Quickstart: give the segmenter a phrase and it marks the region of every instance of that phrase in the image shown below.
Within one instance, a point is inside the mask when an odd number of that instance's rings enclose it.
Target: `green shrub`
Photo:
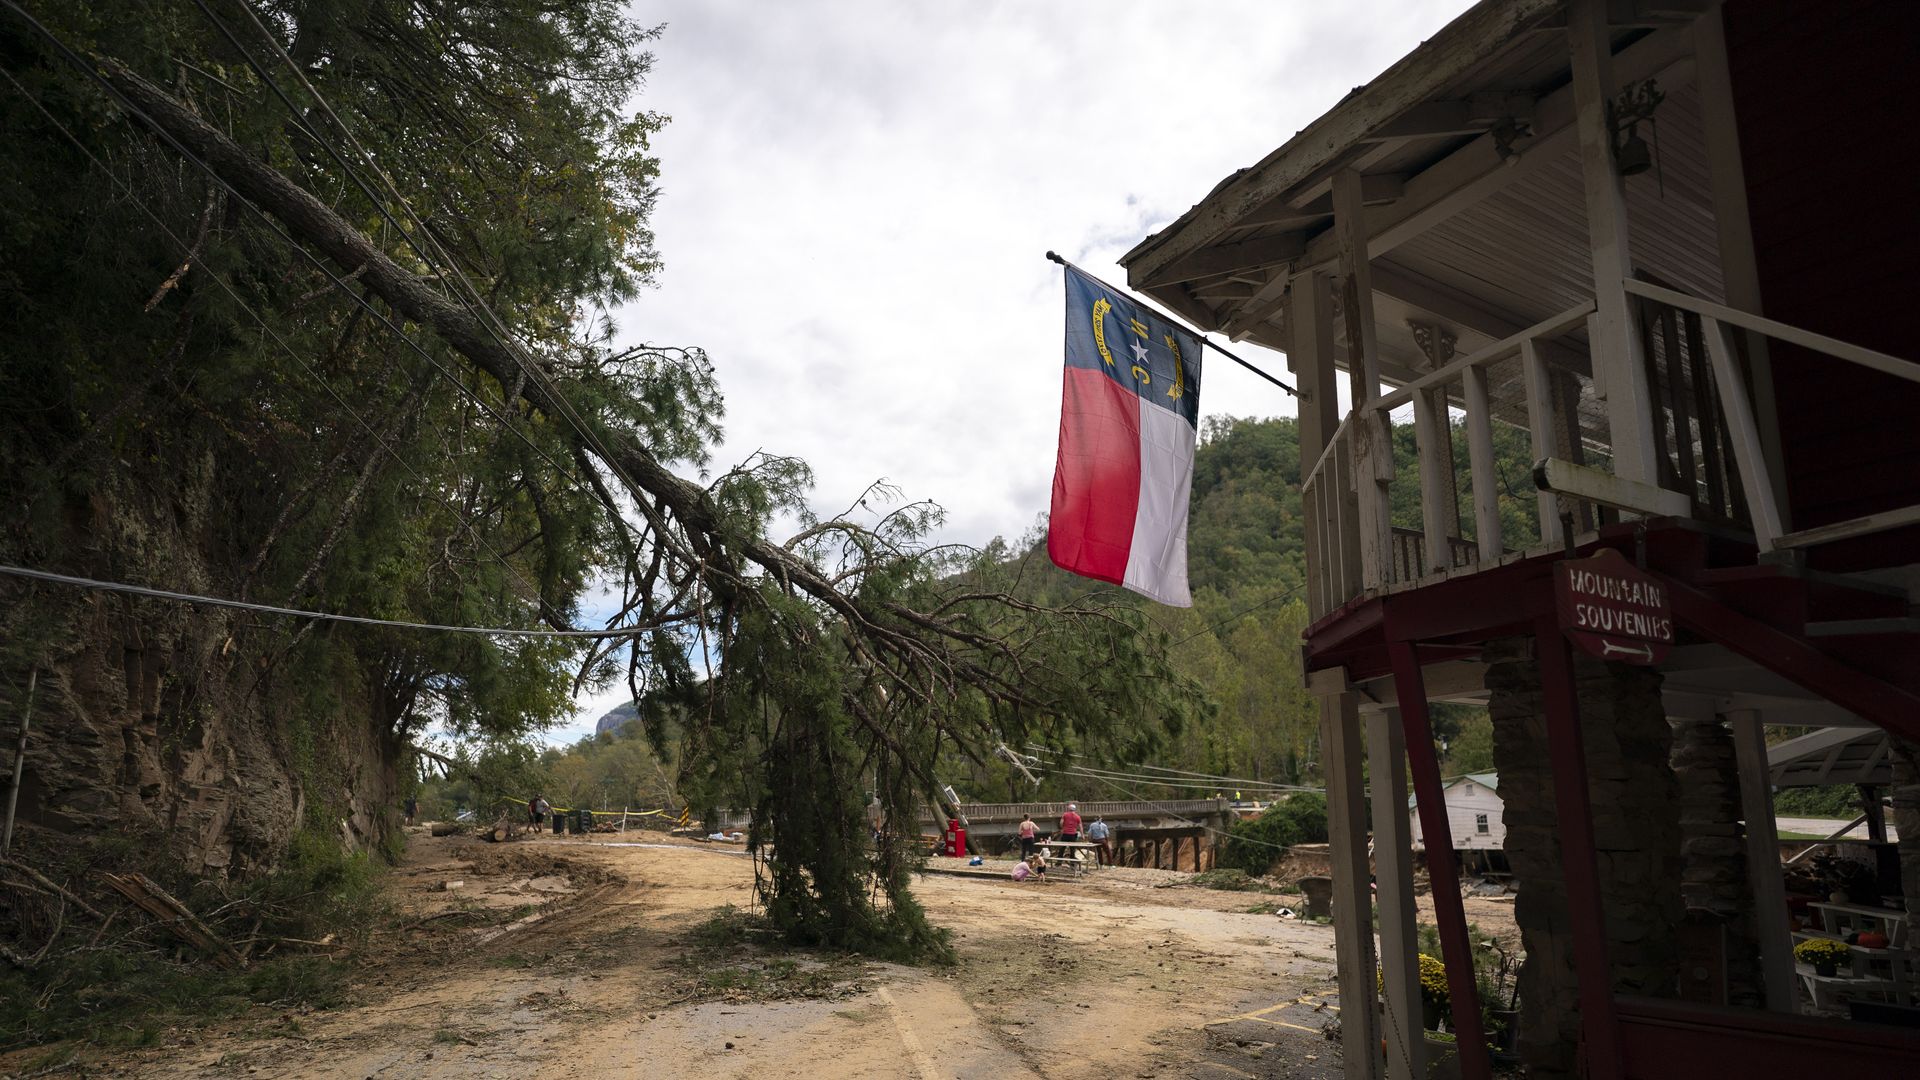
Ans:
[[[1285,852],[1286,848],[1296,844],[1323,843],[1328,841],[1327,806],[1324,796],[1314,793],[1298,793],[1283,802],[1274,804],[1259,816],[1234,823],[1220,849],[1216,862],[1219,867],[1239,869],[1250,875],[1264,875]]]

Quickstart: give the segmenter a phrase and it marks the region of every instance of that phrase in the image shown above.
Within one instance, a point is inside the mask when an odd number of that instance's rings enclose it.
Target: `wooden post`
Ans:
[[[1530,339],[1521,342],[1520,353],[1524,379],[1531,453],[1535,462],[1555,455],[1555,411],[1553,407],[1550,375],[1536,343]],[[1559,545],[1563,539],[1556,495],[1547,491],[1538,491],[1537,504],[1540,537],[1544,544]]]
[[[1505,553],[1498,499],[1498,481],[1492,442],[1491,409],[1487,373],[1483,367],[1469,366],[1463,374],[1465,417],[1468,440],[1478,562],[1484,565],[1496,563]]]
[[[1623,1073],[1602,904],[1584,745],[1581,733],[1572,655],[1554,616],[1548,615],[1536,621],[1535,630],[1557,819],[1586,1055],[1586,1076],[1593,1080],[1621,1080]]]
[[[1378,1077],[1379,1037],[1376,1011],[1370,1006],[1376,999],[1376,974],[1370,886],[1366,854],[1363,755],[1356,696],[1348,691],[1320,698],[1322,764],[1327,788],[1336,955],[1340,1000],[1345,1004],[1341,1016],[1342,1056],[1346,1080],[1373,1080]]]
[[[1382,1034],[1386,1047],[1385,1074],[1388,1080],[1426,1080],[1425,1049],[1418,965],[1418,945],[1407,799],[1404,737],[1398,708],[1378,707],[1366,710],[1368,771],[1372,795],[1374,848],[1379,919],[1380,954],[1386,1009]]]
[[[1694,80],[1698,96],[1726,302],[1728,306],[1758,315],[1764,314],[1725,41],[1722,9],[1717,4],[1692,21],[1695,67]],[[1767,340],[1755,334],[1748,339],[1747,369],[1754,406],[1776,505],[1787,506],[1777,409]]]
[[[1423,673],[1412,643],[1397,640],[1388,647],[1421,821],[1435,913],[1447,976],[1453,1025],[1463,1080],[1487,1080],[1491,1075],[1491,1057],[1484,1031],[1457,865],[1425,695]]]
[[[0,834],[0,854],[10,850],[16,815],[18,797],[23,781],[23,767],[28,738],[32,706],[36,688],[38,668],[36,664],[30,671],[28,687],[20,724],[13,762],[12,777],[4,823],[4,832]]]
[[[1380,395],[1380,368],[1368,255],[1362,183],[1359,171],[1350,168],[1335,173],[1330,181],[1343,284],[1343,312],[1348,335],[1349,365],[1355,422],[1352,427],[1354,476],[1358,502],[1359,553],[1363,587],[1376,587],[1390,580],[1389,494],[1386,484],[1392,477],[1393,462],[1387,416],[1365,407]]]
[[[1356,477],[1353,429],[1349,428],[1347,434],[1339,439],[1333,449],[1338,476],[1334,490],[1339,506],[1336,536],[1339,567],[1338,591],[1343,598],[1349,598],[1361,592],[1365,582],[1362,551],[1362,534],[1363,523],[1359,508],[1360,482]]]
[[[1880,844],[1887,843],[1885,816],[1877,785],[1871,784],[1857,784],[1856,788],[1859,795],[1870,842]]]
[[[1754,916],[1768,1010],[1785,1013],[1796,1012],[1796,980],[1783,873],[1780,857],[1764,731],[1758,710],[1739,710],[1726,715],[1732,730],[1746,832],[1750,890],[1754,899]]]
[[[1443,426],[1447,423],[1444,407],[1436,410],[1432,395],[1417,392],[1414,396],[1415,423],[1423,530],[1423,551],[1425,563],[1412,577],[1416,579],[1451,566],[1449,535],[1450,516],[1446,507],[1450,501],[1448,477],[1453,467]]]
[[[1768,473],[1764,449],[1748,394],[1736,359],[1732,327],[1716,319],[1703,318],[1703,331],[1742,488],[1746,496],[1751,526],[1759,551],[1771,551],[1783,531],[1782,519]]]
[[[1653,406],[1639,336],[1635,333],[1624,283],[1633,274],[1623,179],[1615,171],[1608,109],[1614,90],[1607,0],[1569,0],[1567,11],[1576,127],[1580,152],[1596,305],[1590,336],[1590,351],[1597,390],[1607,401],[1614,475],[1657,486],[1654,457]]]
[[[1292,349],[1287,360],[1298,382],[1302,481],[1320,458],[1338,424],[1337,381],[1331,311],[1331,289],[1327,274],[1317,269],[1293,276],[1288,310]],[[1311,577],[1320,583],[1312,612],[1316,618],[1334,607],[1324,566],[1333,556],[1326,538],[1330,528],[1328,496],[1333,471],[1327,470],[1316,483],[1315,498],[1306,501],[1307,558]]]

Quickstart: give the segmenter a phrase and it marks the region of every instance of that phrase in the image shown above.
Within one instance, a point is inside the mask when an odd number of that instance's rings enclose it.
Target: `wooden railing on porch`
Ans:
[[[1526,412],[1535,457],[1550,456],[1556,448],[1553,397],[1540,343],[1580,325],[1595,308],[1589,301],[1443,366],[1390,392],[1358,405],[1341,423],[1302,485],[1316,558],[1309,603],[1317,616],[1368,590],[1497,561],[1506,553],[1498,499],[1493,437],[1494,405],[1489,392],[1488,368],[1518,356],[1525,380]],[[1393,480],[1391,412],[1412,402],[1419,455],[1422,529],[1394,528],[1390,523],[1389,483]],[[1451,499],[1453,465],[1445,431],[1450,421],[1444,404],[1454,383],[1460,384],[1469,453],[1474,530],[1471,540],[1454,534],[1444,502]],[[1557,542],[1559,523],[1549,496],[1540,500],[1540,536]]]
[[[1303,481],[1310,551],[1310,606],[1316,618],[1365,593],[1495,565],[1510,553],[1502,532],[1492,424],[1514,422],[1516,409],[1499,418],[1489,391],[1489,369],[1518,356],[1524,385],[1524,417],[1533,459],[1572,465],[1577,475],[1610,480],[1610,445],[1583,433],[1576,397],[1562,384],[1590,376],[1546,359],[1545,344],[1581,326],[1596,308],[1588,301],[1442,366],[1389,392],[1359,403],[1344,419]],[[1741,334],[1778,340],[1918,383],[1920,365],[1643,281],[1627,280],[1621,286],[1631,299],[1648,380],[1654,446],[1649,449],[1657,482],[1619,485],[1657,496],[1665,512],[1750,531],[1760,552],[1812,545],[1920,523],[1920,505],[1791,532],[1770,475],[1743,357]],[[1391,488],[1395,481],[1392,447],[1392,412],[1413,405],[1421,529],[1391,524]],[[1562,544],[1562,511],[1576,510],[1576,531],[1622,509],[1647,511],[1596,491],[1538,491],[1535,505],[1541,547]],[[1468,442],[1473,537],[1454,532],[1457,502],[1449,411],[1458,407]]]

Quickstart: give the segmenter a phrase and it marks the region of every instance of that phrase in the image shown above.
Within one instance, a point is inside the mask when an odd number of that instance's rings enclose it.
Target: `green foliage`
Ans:
[[[1189,883],[1196,886],[1224,891],[1266,891],[1268,888],[1252,877],[1244,870],[1234,867],[1217,867],[1194,875]]]
[[[1817,786],[1786,788],[1776,791],[1773,796],[1773,808],[1779,814],[1827,818],[1850,819],[1861,814],[1861,799],[1858,789],[1852,785]]]
[[[1264,875],[1285,853],[1286,848],[1296,844],[1323,843],[1328,840],[1327,805],[1324,796],[1314,793],[1297,793],[1282,802],[1278,802],[1256,817],[1234,822],[1216,857],[1219,866],[1239,869],[1247,874]]]
[[[529,627],[574,619],[585,583],[621,562],[617,530],[581,479],[568,430],[444,378],[461,360],[431,334],[407,339],[329,279],[265,222],[154,137],[19,19],[0,20],[0,61],[25,91],[0,84],[0,119],[12,162],[0,181],[0,461],[20,495],[0,517],[0,551],[8,562],[394,619]],[[659,265],[647,226],[658,165],[647,145],[665,118],[627,106],[646,74],[653,31],[631,23],[613,0],[495,0],[459,6],[368,0],[345,7],[274,1],[155,12],[125,3],[41,5],[37,14],[63,42],[125,64],[218,122],[237,141],[317,194],[411,267],[423,261],[399,230],[417,230],[391,199],[372,200],[315,135],[352,154],[347,138],[315,111],[311,83],[529,349],[570,385],[576,406],[648,439],[665,456],[697,459],[717,432],[718,395],[703,357],[676,350],[606,355],[603,311],[651,281]],[[577,648],[565,644],[300,625],[199,614],[200,630],[239,671],[237,691],[268,699],[317,821],[338,816],[340,722],[372,723],[395,745],[437,721],[466,737],[512,740],[567,715]],[[94,601],[41,589],[0,616],[0,637],[39,657],[61,652],[79,635]],[[268,78],[304,111],[297,123]],[[277,60],[274,44],[293,54],[299,73]]]
[[[333,1008],[348,1002],[350,963],[291,949],[274,953],[263,947],[248,968],[230,971],[211,966],[153,925],[133,931],[132,947],[86,948],[95,927],[52,921],[60,930],[47,945],[46,961],[35,970],[0,966],[0,1052],[68,1038],[109,1045],[150,1045],[171,1028],[241,1015],[256,1006]],[[64,861],[43,857],[40,864],[75,883],[84,880],[83,868],[91,865],[144,866],[216,932],[237,944],[252,934],[269,943],[284,938],[311,940],[328,933],[346,948],[364,944],[370,931],[390,917],[377,871],[367,855],[343,853],[338,840],[314,831],[297,835],[288,858],[276,872],[236,885],[170,877],[161,851],[135,837],[64,851]],[[16,909],[14,915],[37,931],[48,919]]]

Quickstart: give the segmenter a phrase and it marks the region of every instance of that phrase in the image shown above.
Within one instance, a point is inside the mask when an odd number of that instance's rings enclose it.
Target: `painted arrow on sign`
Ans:
[[[1582,651],[1599,658],[1649,667],[1663,659],[1674,642],[1674,625],[1666,586],[1661,580],[1628,562],[1619,551],[1607,548],[1586,559],[1563,560],[1555,565],[1556,606],[1561,629]]]

